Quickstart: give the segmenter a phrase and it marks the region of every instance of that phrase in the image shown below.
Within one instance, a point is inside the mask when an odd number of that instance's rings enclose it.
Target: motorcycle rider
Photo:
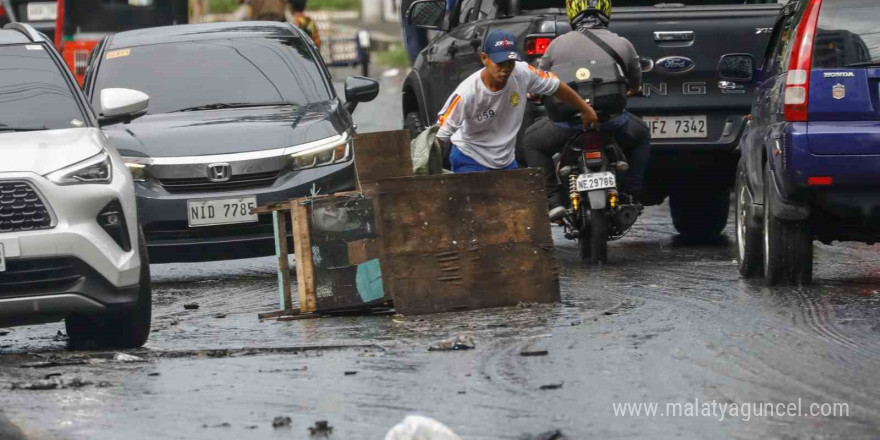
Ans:
[[[567,14],[574,30],[555,39],[549,46],[539,64],[542,69],[550,70],[554,64],[584,59],[618,64],[626,76],[629,96],[641,93],[641,70],[637,52],[629,41],[606,29],[611,13],[611,0],[566,0]],[[525,157],[529,167],[542,167],[546,178],[546,188],[551,220],[557,220],[565,214],[552,156],[562,150],[566,141],[583,128],[565,123],[555,123],[545,116],[536,120],[527,130],[523,140]],[[642,120],[627,111],[601,123],[601,129],[610,131],[619,146],[627,156],[629,167],[620,186],[621,192],[629,198],[631,204],[637,204],[650,153],[650,130]],[[605,44],[605,48],[594,42],[587,34],[588,32]]]
[[[486,37],[480,58],[485,67],[466,78],[448,99],[439,115],[436,139],[443,143],[451,142],[450,162],[453,172],[468,172],[516,169],[515,150],[516,136],[522,126],[527,94],[552,95],[574,107],[581,113],[581,123],[590,126],[598,122],[596,112],[568,85],[559,81],[555,76],[539,70],[519,60],[515,36],[507,31],[495,30]]]

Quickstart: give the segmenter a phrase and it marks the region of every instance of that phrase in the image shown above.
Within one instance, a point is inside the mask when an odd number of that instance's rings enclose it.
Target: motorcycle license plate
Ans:
[[[577,191],[589,191],[616,187],[616,180],[614,172],[600,172],[596,173],[583,174],[577,177]]]

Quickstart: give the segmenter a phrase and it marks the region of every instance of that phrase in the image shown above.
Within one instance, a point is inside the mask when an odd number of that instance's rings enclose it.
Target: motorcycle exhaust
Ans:
[[[623,205],[615,215],[615,222],[619,225],[621,229],[626,229],[633,225],[638,218],[639,212],[637,208],[632,205]]]

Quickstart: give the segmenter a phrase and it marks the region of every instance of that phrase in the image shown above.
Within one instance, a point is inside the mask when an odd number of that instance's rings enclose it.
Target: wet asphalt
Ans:
[[[444,422],[465,440],[530,438],[557,429],[571,439],[608,438],[877,438],[880,428],[880,249],[859,244],[816,245],[815,285],[804,288],[770,288],[738,276],[732,228],[729,224],[723,241],[710,245],[694,246],[679,242],[665,205],[648,208],[628,237],[609,245],[609,265],[591,268],[580,264],[576,245],[553,228],[563,303],[415,317],[394,315],[337,317],[283,322],[257,320],[257,314],[279,307],[273,258],[153,266],[154,330],[145,348],[128,352],[144,362],[114,361],[115,352],[68,351],[61,323],[0,330],[0,437],[16,438],[15,428],[3,425],[4,414],[30,439],[306,439],[314,422],[327,419],[336,439],[379,439],[408,414],[421,414]],[[613,403],[633,402],[686,404],[695,401],[721,404],[763,402],[780,404],[846,403],[849,415],[837,417],[726,415],[616,417]],[[384,78],[381,98],[356,110],[361,132],[399,128],[399,76]],[[433,341],[463,334],[473,335],[476,349],[452,352],[427,352]],[[48,377],[69,385],[63,389],[36,391],[11,388]],[[291,417],[291,427],[272,428],[276,416]],[[33,369],[34,363],[47,361],[67,364]],[[74,377],[91,383],[75,388]],[[183,309],[190,302],[200,305],[195,311]]]

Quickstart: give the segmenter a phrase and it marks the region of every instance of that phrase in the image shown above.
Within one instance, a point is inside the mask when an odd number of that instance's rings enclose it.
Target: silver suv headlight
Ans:
[[[59,185],[88,184],[109,184],[112,180],[112,164],[110,156],[106,150],[102,150],[99,154],[76,164],[64,168],[46,175],[49,180]]]
[[[340,163],[348,160],[351,156],[351,137],[348,132],[325,140],[318,141],[297,147],[291,154],[292,166],[294,170],[298,170]]]

